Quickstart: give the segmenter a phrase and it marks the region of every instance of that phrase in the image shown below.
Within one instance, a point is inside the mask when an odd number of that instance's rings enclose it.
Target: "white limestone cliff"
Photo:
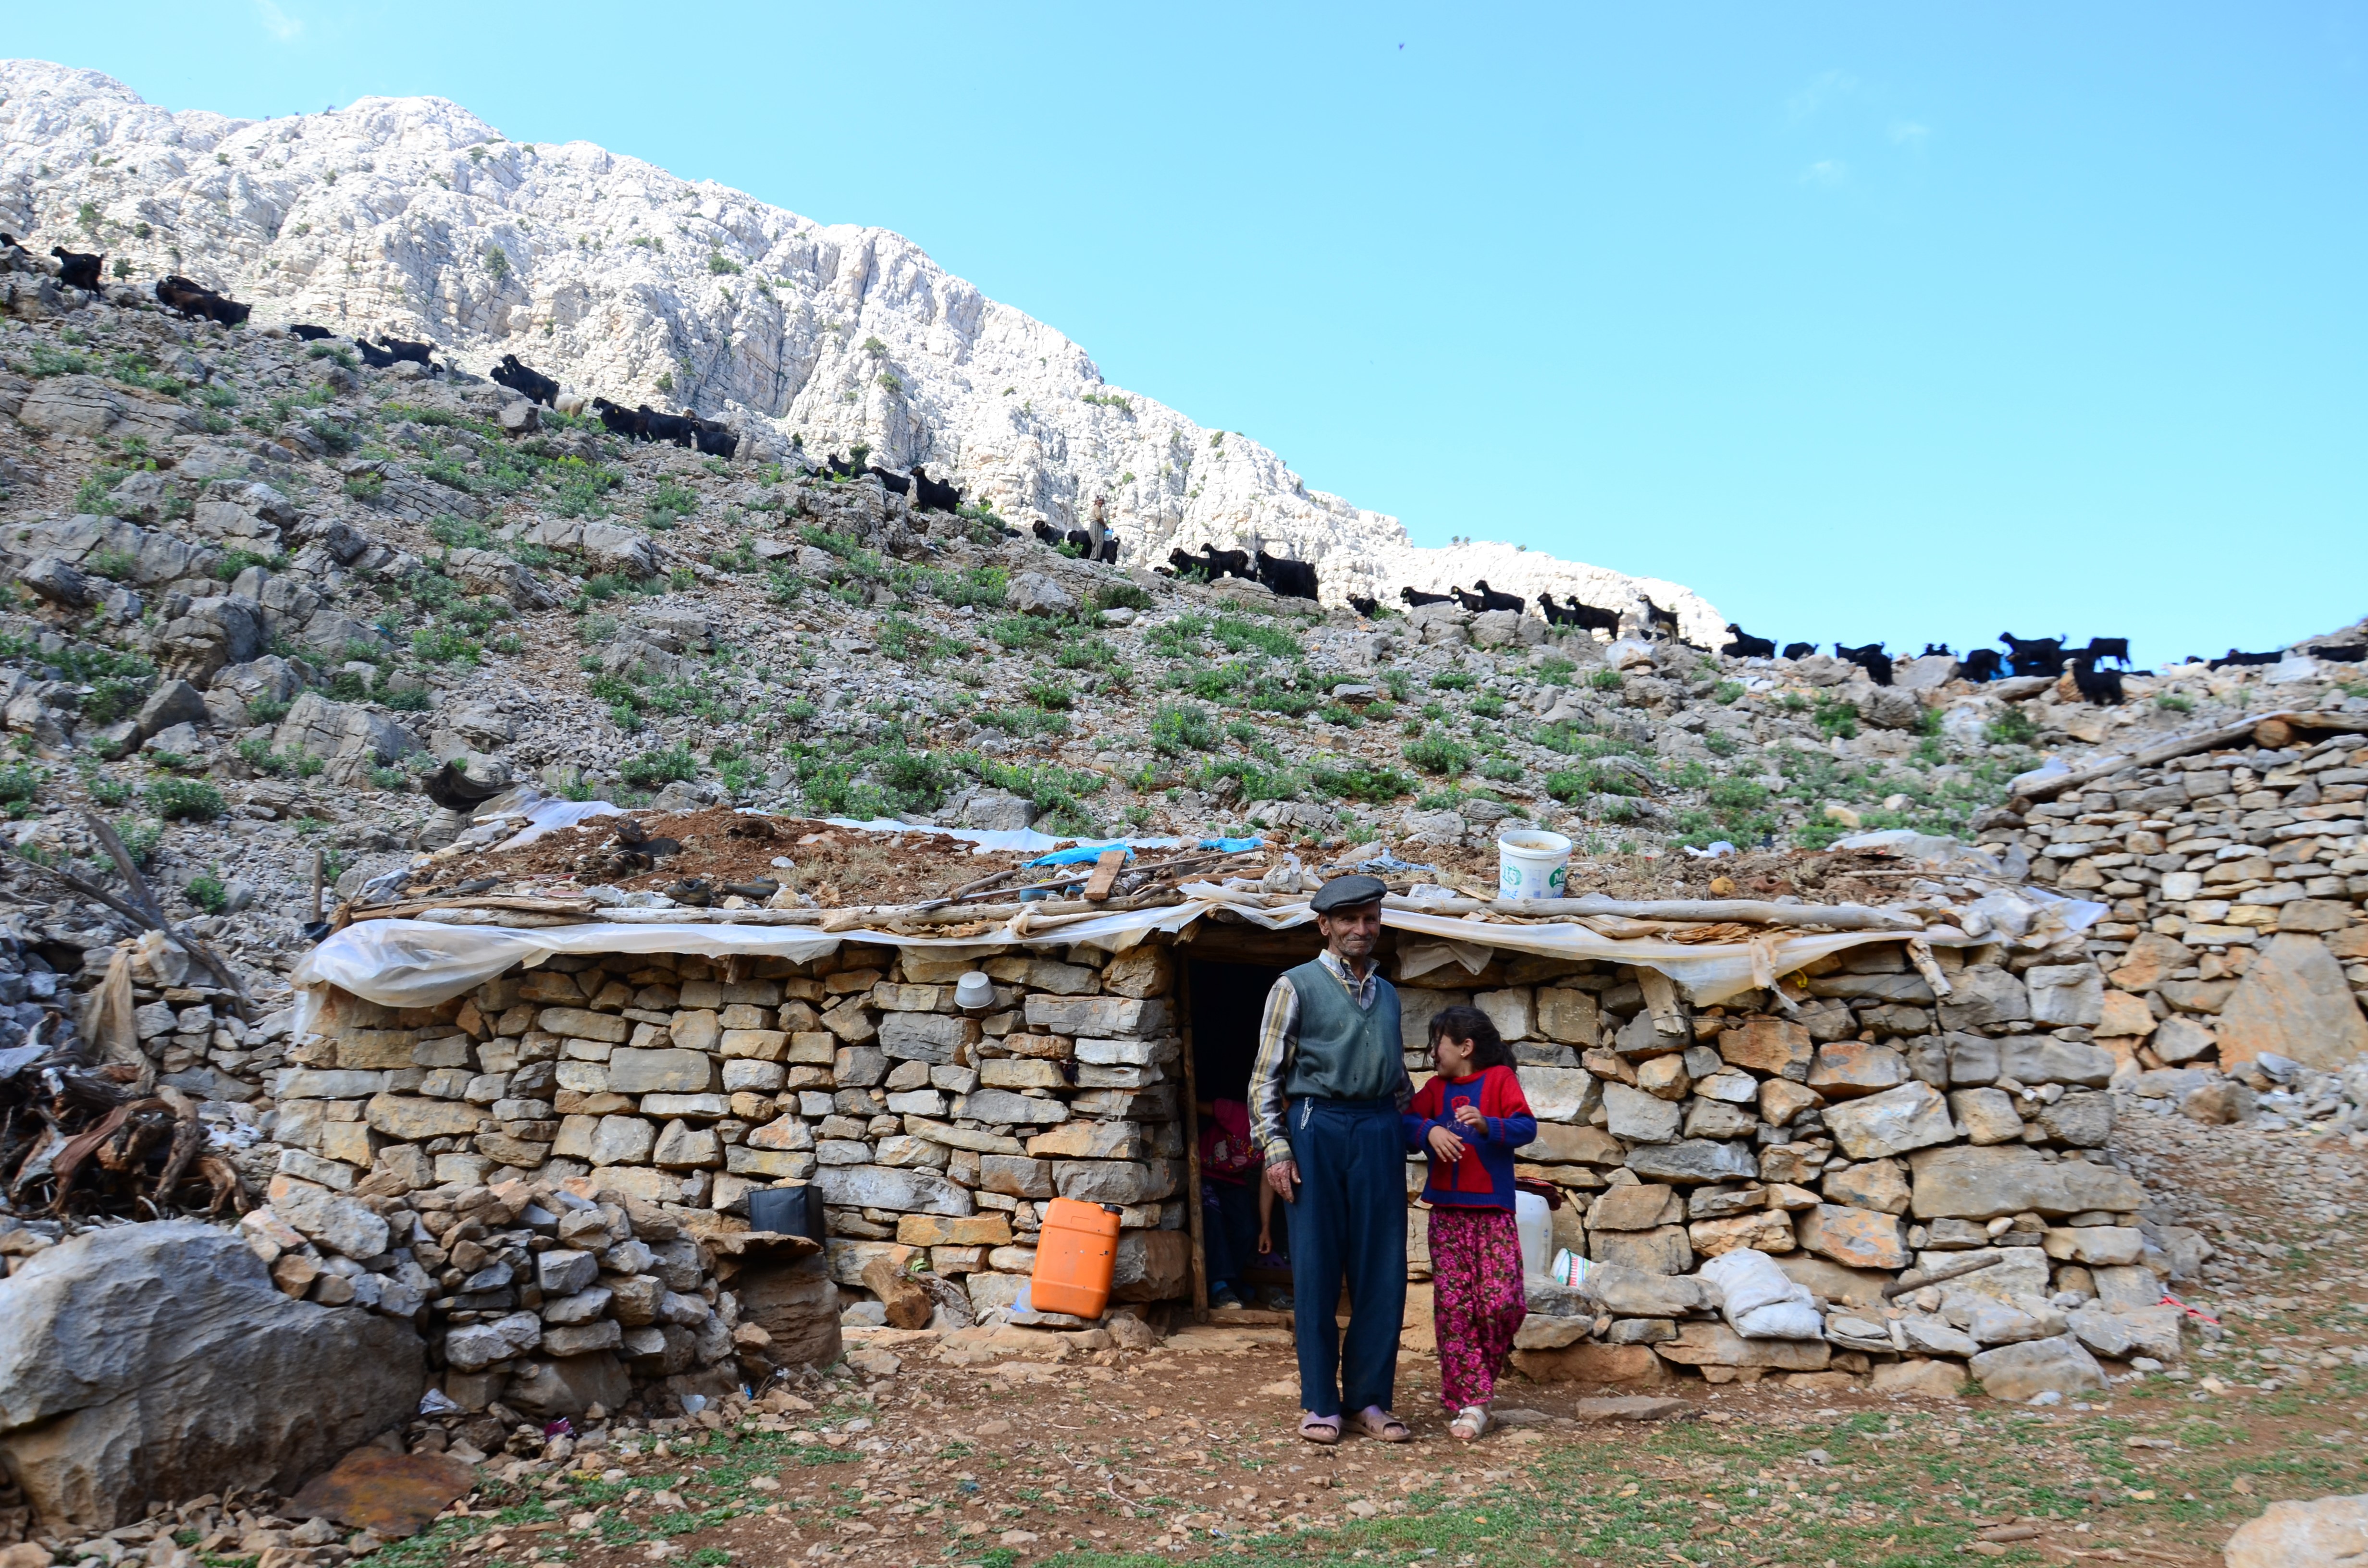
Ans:
[[[823,454],[869,443],[875,461],[899,470],[919,462],[1018,521],[1082,527],[1094,496],[1104,495],[1128,563],[1158,564],[1174,546],[1257,547],[1316,563],[1326,600],[1487,580],[1530,597],[1543,589],[1626,610],[1640,592],[1677,610],[1689,641],[1714,646],[1725,619],[1689,589],[1491,543],[1417,549],[1399,521],[1307,486],[1268,449],[1240,434],[1210,431],[1145,396],[1105,384],[1091,358],[1066,336],[942,271],[913,243],[882,229],[819,224],[714,183],[693,183],[586,142],[518,144],[447,99],[370,97],[339,110],[262,121],[155,108],[105,74],[33,61],[0,62],[0,223],[34,249],[104,250],[141,287],[175,270],[254,304],[256,325],[312,322],[340,331],[434,340],[461,366],[481,371],[507,353],[590,394],[700,412]]]

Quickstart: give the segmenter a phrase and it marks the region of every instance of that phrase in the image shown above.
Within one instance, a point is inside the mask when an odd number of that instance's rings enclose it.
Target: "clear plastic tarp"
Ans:
[[[1121,951],[1154,932],[1174,933],[1223,909],[1263,929],[1281,931],[1305,925],[1315,917],[1305,899],[1273,904],[1209,883],[1187,883],[1185,903],[1082,918],[1020,915],[990,932],[939,937],[859,927],[825,932],[812,927],[725,923],[589,923],[524,928],[388,919],[358,922],[329,937],[302,960],[291,978],[303,1000],[299,1028],[309,1027],[325,986],[388,1006],[432,1006],[521,965],[532,968],[559,954],[763,955],[806,962],[850,942],[989,955],[1016,948],[1081,943]],[[1577,923],[1511,925],[1384,907],[1383,926],[1431,942],[1401,945],[1400,972],[1411,976],[1452,960],[1477,973],[1491,949],[1645,967],[1668,975],[1696,1005],[1711,1005],[1774,981],[1818,959],[1861,945],[1915,937],[1937,946],[1964,945],[1976,939],[1952,926],[1934,926],[1918,933],[1854,931],[1808,934],[1776,928],[1744,943],[1688,945],[1651,938],[1611,938]]]

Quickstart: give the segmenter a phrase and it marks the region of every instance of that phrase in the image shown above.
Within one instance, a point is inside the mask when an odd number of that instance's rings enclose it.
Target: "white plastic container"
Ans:
[[[1565,896],[1568,864],[1574,842],[1565,835],[1542,829],[1521,828],[1505,832],[1499,836],[1500,862],[1499,896],[1504,898],[1558,899]]]
[[[1515,1211],[1525,1283],[1543,1286],[1552,1282],[1547,1267],[1552,1256],[1552,1213],[1546,1199],[1527,1191],[1517,1191]]]

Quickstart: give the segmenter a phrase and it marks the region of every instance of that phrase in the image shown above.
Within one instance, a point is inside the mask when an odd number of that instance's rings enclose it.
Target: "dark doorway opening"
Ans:
[[[1227,1152],[1238,1148],[1247,1133],[1248,1089],[1265,1005],[1274,981],[1297,958],[1276,961],[1260,957],[1221,960],[1194,958],[1188,960],[1194,1100],[1191,1127],[1202,1180],[1199,1194],[1202,1274],[1212,1305],[1231,1301],[1248,1310],[1287,1308],[1292,1279],[1289,1265],[1288,1205],[1269,1200],[1261,1214],[1262,1166],[1229,1172],[1224,1168]],[[1257,1242],[1263,1233],[1272,1250],[1261,1254]]]

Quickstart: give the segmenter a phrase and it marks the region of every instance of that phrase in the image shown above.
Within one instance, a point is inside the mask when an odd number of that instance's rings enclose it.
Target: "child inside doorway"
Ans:
[[[1249,1269],[1260,1266],[1288,1267],[1274,1245],[1274,1194],[1262,1176],[1263,1157],[1250,1139],[1247,1104],[1238,1099],[1219,1098],[1201,1102],[1201,1163],[1210,1305],[1216,1310],[1241,1310],[1258,1294],[1247,1277]],[[1287,1295],[1266,1304],[1289,1306]]]

